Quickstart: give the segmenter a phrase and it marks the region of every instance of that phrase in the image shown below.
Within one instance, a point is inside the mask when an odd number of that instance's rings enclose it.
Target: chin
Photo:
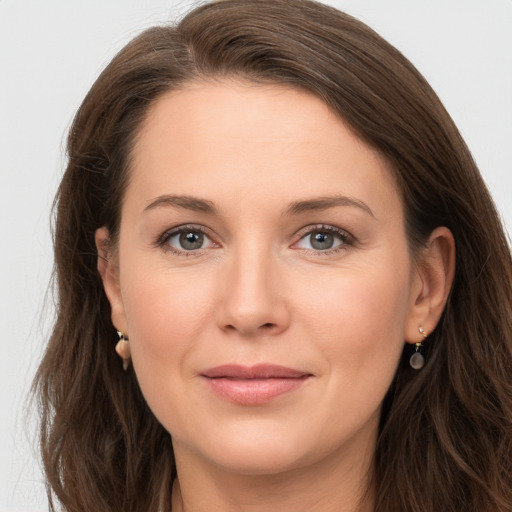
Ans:
[[[208,433],[201,442],[190,445],[188,451],[193,450],[197,456],[204,460],[209,460],[210,464],[232,473],[257,476],[274,475],[300,469],[313,465],[328,456],[334,446],[322,443],[322,437],[307,429],[301,429],[297,424],[292,426],[271,424],[267,422],[245,422],[241,421],[234,426]],[[179,443],[175,441],[175,450],[180,448]]]
[[[239,474],[257,476],[274,475],[291,471],[296,470],[314,463],[313,457],[303,452],[297,447],[280,445],[276,448],[275,443],[268,443],[265,447],[255,443],[247,448],[247,443],[233,443],[229,446],[229,450],[224,450],[222,454],[216,454],[214,462],[226,470]]]

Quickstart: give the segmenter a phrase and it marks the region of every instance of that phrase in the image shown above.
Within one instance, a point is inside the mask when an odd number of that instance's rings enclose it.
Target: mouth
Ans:
[[[282,395],[287,394],[299,389],[313,375],[303,371],[271,364],[262,364],[254,366],[226,365],[219,366],[205,370],[200,374],[212,391],[222,398],[241,405],[260,405],[269,402]]]

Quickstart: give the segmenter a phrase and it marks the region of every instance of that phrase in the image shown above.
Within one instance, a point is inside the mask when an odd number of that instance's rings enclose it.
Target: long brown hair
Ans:
[[[110,320],[110,309],[96,267],[95,229],[106,225],[115,244],[124,189],[129,181],[130,152],[145,114],[160,95],[194,80],[234,77],[252,81],[284,84],[316,94],[341,116],[364,141],[376,149],[389,161],[404,203],[409,243],[412,251],[422,245],[436,226],[447,226],[454,235],[457,251],[455,281],[443,318],[428,340],[427,364],[419,373],[402,363],[384,403],[375,462],[376,511],[457,512],[468,510],[511,512],[512,503],[512,263],[507,239],[492,201],[466,145],[434,92],[410,62],[368,27],[342,12],[308,0],[224,0],[197,7],[177,25],[150,28],[127,45],[110,63],[92,87],[76,115],[68,139],[68,165],[56,198],[54,229],[58,315],[51,339],[35,380],[42,415],[41,444],[50,500],[60,502],[67,512],[96,512],[170,510],[170,489],[175,473],[171,438],[149,410],[141,394],[132,369],[125,375],[114,351],[116,336]]]

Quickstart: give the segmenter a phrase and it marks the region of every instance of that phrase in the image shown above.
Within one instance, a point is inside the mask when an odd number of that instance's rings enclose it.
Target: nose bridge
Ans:
[[[278,333],[287,327],[288,321],[287,307],[280,285],[278,261],[268,243],[258,243],[255,239],[239,244],[231,250],[225,281],[225,289],[221,306],[220,327],[235,330],[247,335],[262,331]]]

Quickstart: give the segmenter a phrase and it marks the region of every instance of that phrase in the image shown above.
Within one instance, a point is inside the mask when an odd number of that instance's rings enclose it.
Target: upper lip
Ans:
[[[302,378],[311,375],[310,373],[295,369],[272,364],[259,364],[252,366],[247,366],[235,364],[227,364],[213,367],[201,372],[201,375],[208,378],[220,378],[243,379],[259,379],[282,378]]]

